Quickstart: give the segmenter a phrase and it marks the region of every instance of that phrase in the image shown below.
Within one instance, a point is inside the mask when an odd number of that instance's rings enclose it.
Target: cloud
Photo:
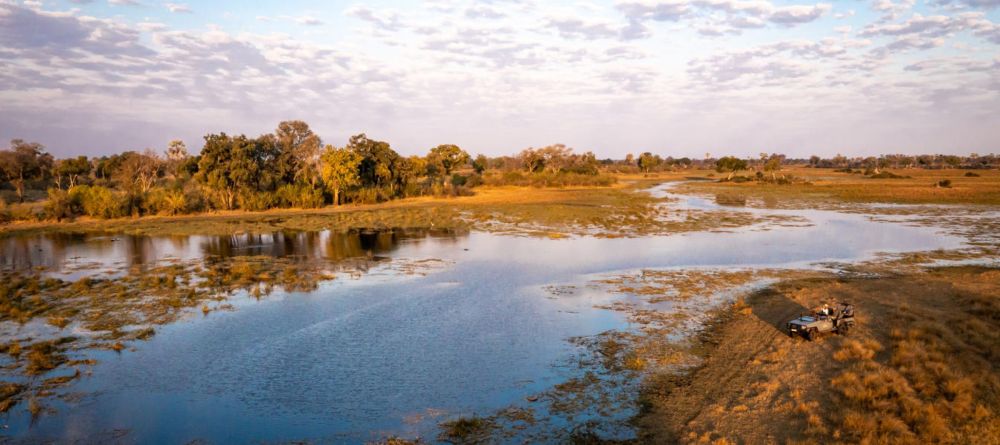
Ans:
[[[482,19],[497,19],[505,17],[507,15],[502,10],[486,5],[476,5],[465,9],[465,15],[467,18]]]
[[[813,6],[795,5],[776,8],[769,16],[768,20],[772,22],[786,25],[806,23],[816,20],[831,9],[830,4],[818,4]]]
[[[692,11],[688,0],[627,0],[616,2],[616,8],[622,12],[628,20],[638,22],[647,20],[660,21],[677,21]]]
[[[302,16],[295,18],[296,22],[302,25],[311,26],[319,26],[324,24],[323,20],[310,16]]]
[[[345,14],[373,24],[379,28],[387,30],[397,30],[400,26],[400,19],[397,13],[390,11],[375,11],[365,6],[358,5],[345,10]]]
[[[549,18],[546,24],[550,27],[556,29],[561,36],[569,38],[579,38],[590,39],[609,38],[616,37],[620,34],[620,30],[616,29],[614,25],[606,22],[592,21],[586,21],[582,19],[574,17],[566,17],[562,18]]]
[[[142,3],[136,0],[108,0],[108,3],[112,5],[136,6],[142,6]]]
[[[164,5],[170,12],[175,13],[191,13],[193,12],[188,5],[184,4],[170,3],[165,3]]]
[[[904,12],[894,19],[861,14],[849,22],[824,20],[833,10],[824,3],[793,4],[760,0],[619,1],[613,8],[586,5],[584,13],[541,2],[437,4],[396,10],[361,5],[346,8],[343,32],[334,37],[293,26],[275,35],[210,26],[174,29],[166,3],[144,10],[142,22],[121,16],[93,17],[101,7],[57,11],[0,1],[0,136],[37,139],[59,153],[100,152],[156,146],[179,136],[193,146],[209,131],[257,134],[290,117],[306,119],[331,142],[363,130],[411,151],[448,139],[495,154],[551,138],[579,147],[606,147],[608,157],[639,146],[689,147],[697,152],[726,143],[765,145],[779,149],[807,142],[811,149],[854,137],[851,141],[901,144],[930,141],[954,148],[953,141],[902,130],[945,123],[994,146],[1000,132],[982,124],[1000,107],[1000,65],[993,44],[1000,44],[1000,28],[983,13],[939,7],[926,15]],[[307,24],[323,20],[300,11],[297,15],[258,16],[257,20]],[[788,28],[807,22],[816,24],[800,36],[831,35],[836,37],[791,38]],[[880,122],[878,133],[865,133],[865,122]],[[212,20],[211,12],[199,10],[199,19]],[[920,48],[936,48],[925,60]],[[752,38],[732,38],[738,33],[755,33]]]

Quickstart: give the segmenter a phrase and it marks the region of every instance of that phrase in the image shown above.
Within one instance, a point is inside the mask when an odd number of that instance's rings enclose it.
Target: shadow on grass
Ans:
[[[747,298],[747,302],[752,309],[752,312],[757,318],[776,329],[779,333],[787,334],[785,327],[789,321],[810,312],[810,309],[793,300],[778,290],[770,287],[756,291]]]

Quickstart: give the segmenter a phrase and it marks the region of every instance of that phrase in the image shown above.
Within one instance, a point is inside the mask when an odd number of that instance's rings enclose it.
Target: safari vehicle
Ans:
[[[796,319],[790,321],[787,326],[789,336],[793,337],[797,336],[801,336],[809,340],[813,340],[820,334],[830,332],[834,332],[841,335],[847,335],[854,324],[854,305],[842,302],[837,307],[829,308],[825,311],[815,311],[809,315],[803,315]]]

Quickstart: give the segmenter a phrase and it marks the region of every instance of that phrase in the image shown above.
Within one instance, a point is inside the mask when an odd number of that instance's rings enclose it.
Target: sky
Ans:
[[[388,142],[401,154],[421,154],[438,144],[457,144],[469,152],[497,155],[558,143],[609,158],[649,151],[665,156],[748,155],[775,151],[794,157],[899,153],[1000,153],[1000,0],[891,0],[827,2],[762,0],[472,1],[220,1],[92,0],[24,1],[0,0],[0,141],[16,138],[40,142],[56,156],[109,154],[126,150],[164,150],[170,140],[181,139],[196,153],[206,134],[222,132],[252,136],[270,132],[283,120],[304,120],[329,144],[341,146],[357,132]]]

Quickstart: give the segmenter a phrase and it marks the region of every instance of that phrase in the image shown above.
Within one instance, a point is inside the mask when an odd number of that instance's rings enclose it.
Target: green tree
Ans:
[[[772,180],[776,180],[776,172],[780,171],[782,167],[782,163],[786,157],[783,155],[774,153],[767,157],[762,168],[764,172],[768,172],[771,174]]]
[[[49,171],[53,164],[52,156],[44,152],[44,147],[37,143],[27,143],[20,139],[15,139],[10,142],[10,149],[0,151],[0,173],[10,182],[14,185],[19,201],[23,203],[25,186],[27,181],[44,177]]]
[[[275,132],[275,137],[280,153],[277,158],[276,163],[281,181],[290,183],[295,182],[305,183],[315,187],[320,175],[321,138],[312,131],[307,123],[297,120],[280,122]]]
[[[427,157],[428,163],[436,166],[438,171],[441,175],[442,183],[451,176],[452,171],[456,168],[469,162],[469,154],[456,145],[448,144],[440,145],[431,149]]]
[[[488,167],[488,158],[482,154],[478,154],[472,162],[472,167],[476,173],[482,175]]]
[[[340,191],[360,185],[359,169],[362,158],[357,152],[343,148],[335,148],[331,146],[327,146],[321,157],[321,176],[327,187],[333,191],[333,199],[334,205],[340,205]]]
[[[86,156],[77,156],[79,157],[57,160],[53,169],[53,175],[56,179],[56,187],[61,189],[62,179],[65,178],[68,182],[67,188],[71,188],[75,186],[79,183],[81,178],[90,174],[92,167],[91,163]]]
[[[718,159],[716,162],[716,171],[720,173],[729,172],[727,180],[731,180],[734,175],[737,171],[744,170],[747,168],[747,161],[731,156],[727,156]]]
[[[209,193],[215,195],[222,204],[222,208],[229,210],[236,208],[236,199],[239,195],[256,189],[255,185],[261,181],[257,177],[259,171],[258,164],[253,155],[256,143],[245,136],[230,137],[224,133],[205,135],[205,144],[201,152],[197,173],[194,178],[206,187]]]
[[[644,173],[648,173],[650,169],[654,168],[659,165],[660,161],[659,157],[649,152],[645,152],[640,155],[638,162],[638,166]]]
[[[351,137],[346,147],[350,151],[357,153],[361,158],[359,170],[360,185],[364,187],[384,187],[394,194],[398,192],[403,182],[402,176],[397,173],[403,158],[393,150],[387,142],[370,139],[363,133]]]

